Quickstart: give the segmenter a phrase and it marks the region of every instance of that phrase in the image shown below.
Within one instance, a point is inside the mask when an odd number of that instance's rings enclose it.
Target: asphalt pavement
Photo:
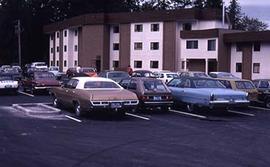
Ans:
[[[83,118],[77,118],[70,110],[66,109],[61,112],[62,119],[43,118],[30,116],[12,108],[12,104],[39,103],[50,104],[51,100],[47,94],[34,96],[20,94],[16,96],[0,96],[0,167],[57,167],[61,166],[70,167],[157,167],[183,167],[268,167],[270,163],[270,110],[264,110],[260,108],[252,108],[237,110],[231,112],[213,111],[201,111],[197,112],[192,115],[181,110],[172,111],[167,113],[159,111],[146,111],[142,113],[132,113],[120,118],[115,115],[104,113],[93,113]]]

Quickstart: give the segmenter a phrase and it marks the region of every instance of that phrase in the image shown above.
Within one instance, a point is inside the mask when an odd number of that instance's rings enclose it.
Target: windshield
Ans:
[[[55,78],[54,74],[50,73],[35,73],[34,75],[35,79],[55,79]]]
[[[112,72],[114,73],[109,73],[108,76],[108,78],[126,78],[130,76],[126,73],[122,72]]]
[[[91,72],[95,72],[95,69],[91,68],[82,68],[84,69],[80,69],[80,72],[88,73]]]
[[[103,81],[89,81],[84,84],[84,88],[89,89],[96,89],[100,88],[107,89],[116,89],[120,88],[118,85],[113,82]]]
[[[179,79],[174,79],[170,81],[167,85],[171,87],[175,87],[179,85],[181,82],[181,80]]]
[[[0,76],[0,81],[11,80],[13,80],[11,76]]]
[[[166,74],[167,78],[177,78],[178,76],[179,75],[173,73],[171,74]]]
[[[254,89],[255,88],[253,84],[249,81],[236,81],[235,84],[236,82],[236,87],[239,89]]]
[[[225,88],[219,81],[213,80],[203,79],[199,79],[201,80],[195,80],[193,81],[196,88]]]
[[[233,75],[229,73],[221,73],[217,75],[219,79],[220,78],[238,78]]]
[[[208,75],[204,73],[194,73],[194,77],[208,77]]]
[[[152,81],[148,80],[150,81],[144,81],[143,84],[145,90],[148,91],[152,91],[165,92],[167,91],[165,87],[165,86],[162,81],[158,80],[150,80]]]

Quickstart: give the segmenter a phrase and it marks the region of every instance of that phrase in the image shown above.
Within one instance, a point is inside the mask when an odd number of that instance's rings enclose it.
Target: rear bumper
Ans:
[[[141,101],[140,104],[144,107],[168,107],[172,106],[174,102],[172,101]]]
[[[116,111],[114,112],[121,111],[126,111],[136,109],[139,103],[139,101],[137,100],[126,100],[124,101],[98,101],[90,102],[90,107],[89,107],[85,110],[92,111]]]
[[[249,106],[250,102],[251,101],[245,100],[241,100],[229,101],[226,100],[222,101],[210,101],[209,103],[209,107],[212,108],[219,108],[234,107],[245,107]]]

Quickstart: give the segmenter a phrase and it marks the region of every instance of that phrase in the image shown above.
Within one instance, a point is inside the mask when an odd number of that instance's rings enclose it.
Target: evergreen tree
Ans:
[[[201,9],[205,7],[205,2],[206,4],[205,0],[194,0],[193,5],[196,9],[197,8]]]
[[[205,5],[206,8],[220,8],[218,9],[222,8],[223,2],[223,0],[206,0]]]
[[[241,8],[238,2],[238,0],[231,0],[230,3],[230,5],[228,7],[227,12],[229,16],[231,27],[233,29],[240,30],[242,26],[241,20],[243,16],[243,14],[241,12]]]

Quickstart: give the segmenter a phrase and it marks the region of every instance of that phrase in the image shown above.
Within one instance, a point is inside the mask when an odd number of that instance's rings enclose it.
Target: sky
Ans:
[[[269,14],[270,8],[270,0],[238,0],[242,9],[242,12],[251,17],[258,18],[262,21],[268,24],[268,29],[270,29],[270,12]],[[229,4],[230,0],[224,0],[227,7]]]

